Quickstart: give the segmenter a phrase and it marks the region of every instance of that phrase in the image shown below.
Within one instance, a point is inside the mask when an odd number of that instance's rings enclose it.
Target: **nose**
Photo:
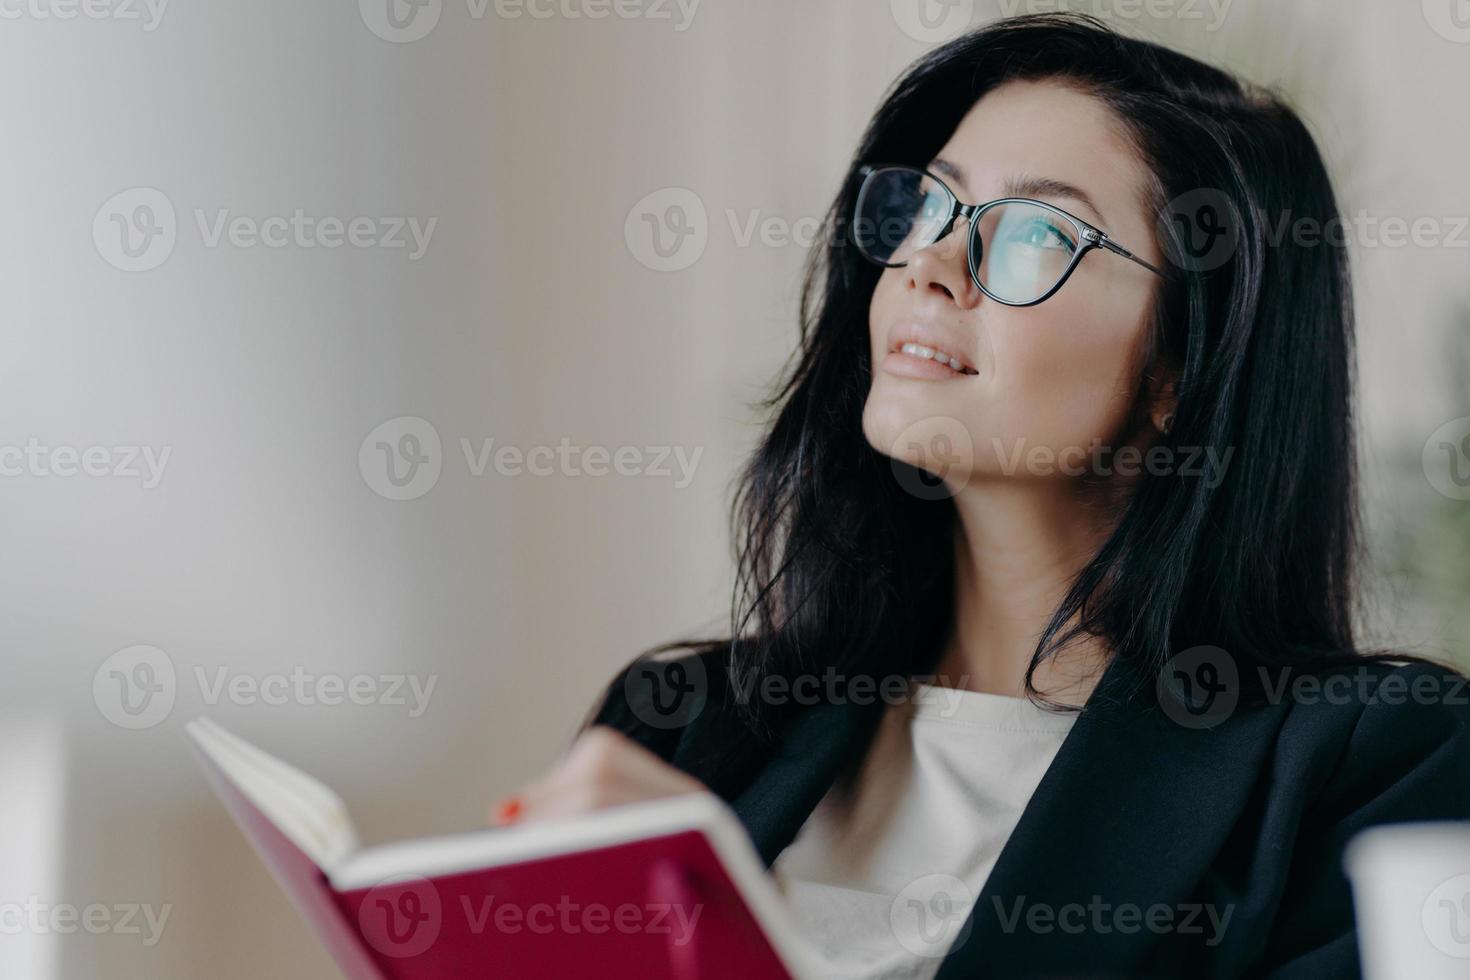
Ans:
[[[956,219],[948,234],[932,244],[914,253],[907,263],[908,288],[917,292],[934,292],[942,294],[962,309],[971,309],[984,298],[969,272],[968,259],[968,245],[971,229],[968,219],[961,217]]]

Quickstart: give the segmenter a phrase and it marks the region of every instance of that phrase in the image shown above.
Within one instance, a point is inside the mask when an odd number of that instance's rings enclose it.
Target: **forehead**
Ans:
[[[954,180],[956,190],[973,203],[1004,196],[1006,185],[1022,177],[1052,179],[1082,188],[1103,213],[1097,217],[1116,222],[1141,213],[1149,174],[1113,112],[1095,97],[1060,81],[1010,81],[988,92],[968,112],[937,156],[955,165],[965,176]]]

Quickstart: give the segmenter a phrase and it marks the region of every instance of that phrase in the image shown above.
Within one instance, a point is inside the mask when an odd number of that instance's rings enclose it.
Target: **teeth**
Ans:
[[[965,369],[962,363],[957,359],[941,351],[915,343],[909,342],[901,346],[902,352],[914,356],[934,360],[964,374]]]

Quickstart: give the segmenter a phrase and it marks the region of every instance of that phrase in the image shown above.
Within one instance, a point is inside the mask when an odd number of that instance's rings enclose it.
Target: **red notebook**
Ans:
[[[322,939],[345,975],[353,980],[417,980],[421,978],[508,978],[530,980],[594,977],[609,980],[807,980],[820,974],[815,960],[790,927],[781,897],[734,813],[713,794],[693,794],[612,808],[572,818],[361,848],[341,799],[326,786],[205,719],[199,717],[185,728],[216,792],[303,916]]]

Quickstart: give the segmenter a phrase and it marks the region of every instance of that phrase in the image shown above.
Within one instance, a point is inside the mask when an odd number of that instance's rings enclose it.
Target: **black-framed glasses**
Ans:
[[[1165,273],[1112,240],[1100,229],[1052,204],[1025,198],[1004,198],[981,204],[963,204],[944,182],[921,168],[904,165],[875,164],[861,167],[862,182],[855,207],[853,239],[864,258],[884,267],[904,267],[917,252],[947,237],[959,217],[971,223],[967,251],[970,276],[985,295],[1008,306],[1030,306],[1040,303],[1058,291],[1088,252],[1100,248],[1128,259],[1164,278]]]

